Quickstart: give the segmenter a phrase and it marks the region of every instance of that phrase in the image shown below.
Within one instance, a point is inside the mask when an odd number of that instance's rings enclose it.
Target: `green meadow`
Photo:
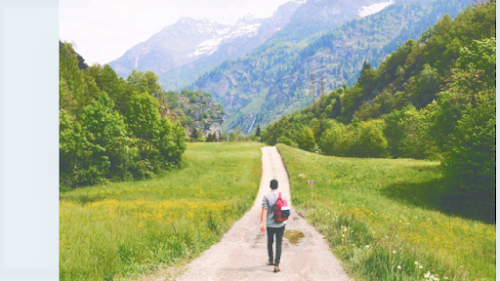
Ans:
[[[315,154],[280,144],[278,148],[283,158],[290,176],[290,186],[294,208],[327,237],[334,254],[341,260],[344,267],[352,277],[358,280],[496,280],[496,226],[458,216],[442,208],[439,199],[440,190],[444,184],[439,162],[424,161],[408,159],[369,159],[329,157]],[[316,180],[313,189],[313,200],[311,203],[311,187],[305,183],[309,180]]]
[[[183,158],[182,167],[147,180],[115,183],[61,191],[60,198],[60,280],[113,280],[133,278],[192,259],[215,243],[219,241],[225,231],[251,207],[258,190],[261,176],[261,160],[260,143],[189,143]]]

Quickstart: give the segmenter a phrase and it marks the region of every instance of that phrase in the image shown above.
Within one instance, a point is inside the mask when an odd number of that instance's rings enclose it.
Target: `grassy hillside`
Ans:
[[[496,226],[459,217],[452,213],[447,213],[437,204],[443,179],[438,162],[423,161],[407,159],[369,159],[326,157],[280,144],[278,148],[284,159],[289,173],[293,205],[310,222],[325,235],[337,257],[341,259],[346,270],[357,280],[429,280],[429,274],[442,280],[495,280],[496,272]],[[304,183],[308,180],[316,180],[312,204],[310,186]],[[430,271],[427,279],[424,275]]]
[[[226,230],[245,213],[252,204],[258,190],[261,174],[261,154],[258,143],[190,143],[184,155],[184,163],[181,169],[171,171],[167,175],[149,180],[115,183],[61,192],[60,205],[60,280],[111,280],[121,277],[141,274],[194,257],[218,241]]]

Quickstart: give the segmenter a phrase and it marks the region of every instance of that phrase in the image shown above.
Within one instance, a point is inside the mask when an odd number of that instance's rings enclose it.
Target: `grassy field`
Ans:
[[[341,259],[346,270],[357,280],[437,280],[496,280],[496,226],[456,216],[440,208],[438,199],[439,189],[443,182],[438,162],[420,161],[408,159],[365,159],[326,157],[280,144],[278,148],[284,159],[290,178],[292,202],[296,209],[319,230],[323,232],[336,256]],[[306,180],[315,180],[313,201],[311,204],[311,192]]]
[[[252,204],[258,191],[261,174],[261,154],[258,143],[190,143],[183,157],[183,167],[152,179],[143,181],[115,183],[60,192],[60,280],[118,280],[136,277],[193,258],[219,240],[225,231],[247,211]]]

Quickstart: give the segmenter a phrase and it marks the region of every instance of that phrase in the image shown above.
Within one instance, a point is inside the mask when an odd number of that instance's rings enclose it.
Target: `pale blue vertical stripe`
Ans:
[[[0,280],[58,280],[58,267],[59,263],[58,238],[58,110],[58,0],[53,0],[0,0]]]

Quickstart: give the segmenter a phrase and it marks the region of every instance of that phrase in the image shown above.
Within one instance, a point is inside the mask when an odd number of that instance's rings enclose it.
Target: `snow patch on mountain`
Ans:
[[[230,31],[231,27],[226,28],[221,30],[216,30],[216,31],[219,35],[226,34]]]
[[[230,33],[229,35],[225,36],[225,38],[234,38],[242,36],[252,36],[256,35],[261,24],[262,23],[257,23],[255,24],[251,24],[242,26]]]
[[[202,55],[210,55],[217,50],[217,49],[221,42],[224,38],[222,37],[218,37],[220,38],[217,38],[206,40],[202,42],[198,45],[196,51],[188,55],[189,58]]]
[[[358,15],[361,17],[365,17],[372,14],[376,13],[382,10],[388,6],[394,3],[394,1],[390,0],[392,1],[378,3],[367,6],[363,6],[358,12]]]
[[[230,32],[230,27],[222,30],[217,30],[217,33],[221,36],[210,39],[204,41],[197,45],[196,50],[192,53],[188,54],[189,58],[195,57],[203,55],[210,55],[214,53],[218,48],[223,40],[229,39],[233,39],[244,36],[251,37],[256,35],[260,27],[261,23],[257,23],[253,24],[249,24],[237,27],[236,29]],[[247,15],[248,19],[251,17]]]

